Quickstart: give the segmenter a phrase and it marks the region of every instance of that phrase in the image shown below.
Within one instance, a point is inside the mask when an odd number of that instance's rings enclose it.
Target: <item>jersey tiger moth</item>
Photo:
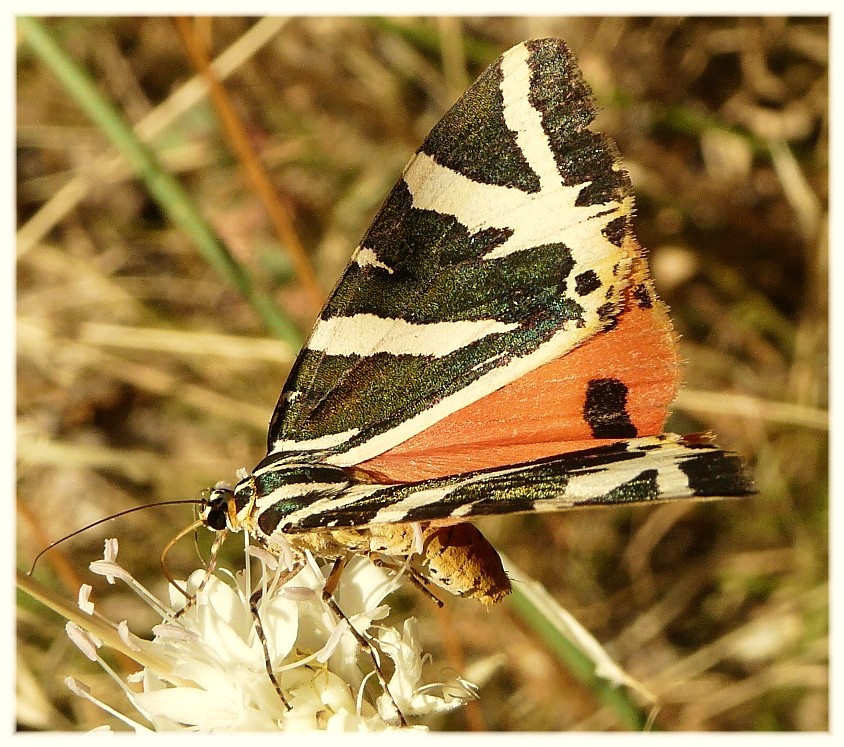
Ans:
[[[612,141],[589,128],[596,109],[573,55],[560,39],[543,39],[519,43],[490,66],[432,130],[385,201],[323,309],[284,386],[269,427],[267,456],[234,487],[215,487],[203,509],[202,521],[214,530],[246,531],[271,552],[291,553],[298,568],[307,550],[338,560],[353,554],[379,555],[394,563],[410,559],[419,576],[451,592],[492,604],[507,594],[511,586],[495,550],[467,520],[489,514],[565,510],[573,507],[749,495],[755,489],[739,458],[702,437],[662,433],[682,373],[677,342],[665,308],[654,292],[643,252],[632,232],[633,193]]]

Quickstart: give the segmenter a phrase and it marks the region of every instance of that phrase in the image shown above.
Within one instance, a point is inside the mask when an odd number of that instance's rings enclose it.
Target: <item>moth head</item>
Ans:
[[[250,479],[244,479],[233,489],[227,484],[221,483],[208,491],[208,497],[203,500],[200,512],[200,518],[204,526],[214,531],[221,531],[226,529],[235,530],[241,527],[238,515],[251,502],[254,492]]]

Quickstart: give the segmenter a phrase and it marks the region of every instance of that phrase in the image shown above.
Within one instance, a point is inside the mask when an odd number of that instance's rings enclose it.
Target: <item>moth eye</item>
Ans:
[[[225,510],[217,508],[212,508],[208,513],[204,520],[205,525],[209,528],[216,531],[221,531],[225,529],[227,525],[227,514]]]

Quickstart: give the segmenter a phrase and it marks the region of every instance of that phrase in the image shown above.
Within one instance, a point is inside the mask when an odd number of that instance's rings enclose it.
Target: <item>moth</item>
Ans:
[[[612,141],[589,128],[597,109],[569,47],[556,38],[519,43],[492,64],[434,127],[391,191],[325,305],[284,386],[269,426],[267,455],[233,487],[215,487],[201,512],[202,521],[213,530],[245,531],[270,551],[291,553],[297,568],[308,550],[338,560],[361,553],[399,564],[409,560],[421,580],[490,605],[508,594],[511,585],[495,550],[469,520],[483,515],[557,511],[579,507],[749,495],[755,488],[739,457],[718,447],[707,437],[662,433],[682,375],[677,340],[665,307],[654,292],[644,253],[633,233],[634,192]]]

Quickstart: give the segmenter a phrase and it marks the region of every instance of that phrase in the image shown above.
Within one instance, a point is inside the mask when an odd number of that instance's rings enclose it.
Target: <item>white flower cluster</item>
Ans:
[[[393,580],[365,558],[354,557],[343,571],[334,598],[348,620],[338,620],[322,599],[322,589],[330,566],[311,557],[300,573],[279,587],[272,558],[259,554],[262,572],[254,588],[264,589],[257,608],[268,648],[271,667],[291,708],[285,708],[266,671],[266,658],[248,602],[253,589],[248,573],[233,574],[222,569],[210,577],[205,569],[194,572],[185,585],[196,599],[179,615],[185,597],[172,587],[169,605],[161,603],[115,562],[115,545],[104,561],[91,564],[92,571],[125,582],[162,615],[163,622],[152,630],[156,637],[150,642],[132,635],[125,621],[114,627],[128,649],[144,653],[136,658],[147,665],[131,678],[143,687],[136,693],[115,677],[136,709],[155,731],[187,730],[204,732],[294,730],[371,731],[395,728],[399,722],[393,699],[406,718],[449,711],[475,696],[473,685],[458,678],[449,683],[422,684],[423,662],[415,619],[406,619],[400,630],[380,623],[390,612],[384,597],[395,588]],[[393,700],[379,688],[372,659],[363,652],[349,625],[367,638],[389,674],[389,687]],[[68,634],[88,655],[108,667],[95,651],[99,642],[69,622]],[[148,729],[136,721],[103,706],[140,732]],[[79,606],[90,615],[94,609],[83,588]],[[70,684],[78,694],[94,699],[76,682]]]

